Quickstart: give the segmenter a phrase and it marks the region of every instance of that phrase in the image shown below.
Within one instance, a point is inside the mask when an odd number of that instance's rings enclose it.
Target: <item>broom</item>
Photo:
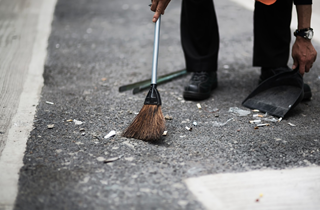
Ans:
[[[154,39],[153,61],[152,70],[152,75],[150,89],[147,95],[145,100],[144,105],[129,127],[123,132],[123,136],[129,138],[133,138],[148,141],[159,140],[161,137],[165,129],[165,120],[161,108],[161,100],[160,95],[157,89],[157,69],[159,46],[159,39],[160,31],[161,15],[155,24]]]

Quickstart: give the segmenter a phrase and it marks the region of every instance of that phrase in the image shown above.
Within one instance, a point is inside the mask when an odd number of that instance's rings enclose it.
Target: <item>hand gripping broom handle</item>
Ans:
[[[155,25],[154,36],[154,43],[153,58],[152,71],[152,75],[150,89],[145,100],[144,104],[147,105],[161,105],[161,100],[160,95],[157,89],[156,90],[157,84],[157,71],[158,61],[159,45],[160,27],[161,19],[161,15],[160,15]]]

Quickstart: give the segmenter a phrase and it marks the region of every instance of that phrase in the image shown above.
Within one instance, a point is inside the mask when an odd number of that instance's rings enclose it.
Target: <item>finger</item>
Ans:
[[[150,8],[151,11],[155,12],[158,4],[158,0],[153,0],[152,3],[151,7]]]
[[[312,67],[312,63],[308,64],[307,64],[305,68],[305,72],[309,72]]]
[[[306,66],[305,63],[299,63],[299,71],[302,76],[304,75],[306,67],[304,66]]]
[[[292,66],[292,68],[293,70],[297,68],[298,63],[297,63],[295,59],[294,62]]]
[[[159,12],[155,12],[154,17],[153,15],[153,20],[152,20],[154,23],[157,22],[158,18],[159,18],[161,13]]]
[[[163,15],[164,9],[163,10],[164,6],[163,8],[164,3],[160,2],[159,2],[156,9],[155,13],[153,17],[153,22],[156,22],[160,16],[162,13]]]

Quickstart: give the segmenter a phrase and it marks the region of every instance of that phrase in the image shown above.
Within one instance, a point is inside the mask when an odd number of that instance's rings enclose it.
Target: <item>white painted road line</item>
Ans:
[[[23,165],[22,161],[24,154],[28,137],[31,130],[36,109],[34,105],[38,104],[39,99],[43,83],[43,77],[42,77],[47,51],[47,44],[49,35],[50,35],[54,9],[56,4],[56,0],[48,0],[44,1],[40,0],[30,0],[28,6],[31,12],[39,12],[37,31],[33,47],[31,60],[28,69],[28,74],[23,87],[17,112],[13,118],[9,132],[7,142],[0,158],[0,209],[4,209],[8,210],[13,208],[18,189],[19,170]],[[24,46],[22,42],[20,46]]]
[[[279,170],[254,171],[242,173],[230,173],[204,176],[195,178],[190,178],[185,181],[188,187],[200,202],[209,210],[276,210],[299,210],[303,209],[314,210],[318,210],[320,205],[320,167],[310,167],[306,168]]]
[[[320,43],[320,28],[316,28],[319,26],[320,26],[320,1],[314,0],[313,3],[313,11],[311,23],[312,27],[314,27],[315,31],[314,37],[313,40],[319,43]],[[246,9],[253,11],[254,9],[254,5],[255,1],[253,0],[231,0],[231,1],[236,3]],[[292,15],[292,20],[291,25],[292,33],[297,27],[297,16],[296,11],[294,6],[293,8]]]

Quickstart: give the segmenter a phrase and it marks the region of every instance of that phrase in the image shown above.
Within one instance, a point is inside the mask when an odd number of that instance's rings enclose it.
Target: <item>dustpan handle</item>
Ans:
[[[155,25],[154,36],[154,43],[153,56],[152,73],[151,84],[157,84],[157,69],[158,63],[159,45],[160,27],[161,19],[161,15],[160,15]]]

